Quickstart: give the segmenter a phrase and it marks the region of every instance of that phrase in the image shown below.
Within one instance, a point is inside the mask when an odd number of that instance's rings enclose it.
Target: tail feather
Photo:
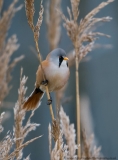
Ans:
[[[40,101],[44,93],[43,91],[38,88],[35,88],[34,90],[25,102],[23,106],[23,109],[28,110],[26,111],[31,110],[32,110],[38,107]]]

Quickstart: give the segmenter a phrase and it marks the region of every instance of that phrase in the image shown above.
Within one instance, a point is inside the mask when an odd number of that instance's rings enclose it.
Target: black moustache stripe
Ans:
[[[60,67],[63,61],[63,57],[61,55],[59,58],[59,67]]]

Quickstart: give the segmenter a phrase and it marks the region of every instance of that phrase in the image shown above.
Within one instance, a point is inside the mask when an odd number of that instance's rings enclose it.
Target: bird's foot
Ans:
[[[48,105],[52,104],[52,99],[48,99],[47,104]]]
[[[44,80],[44,82],[43,80],[41,84],[45,86],[49,85],[48,84],[48,80]]]

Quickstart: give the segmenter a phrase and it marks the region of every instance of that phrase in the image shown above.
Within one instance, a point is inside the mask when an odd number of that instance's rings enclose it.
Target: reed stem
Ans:
[[[80,102],[79,87],[79,65],[77,53],[77,49],[74,51],[76,52],[75,63],[76,71],[75,69],[76,83],[76,115],[77,119],[76,117],[77,121],[77,143],[79,146],[78,150],[77,151],[78,158],[81,159],[81,136],[80,121]]]

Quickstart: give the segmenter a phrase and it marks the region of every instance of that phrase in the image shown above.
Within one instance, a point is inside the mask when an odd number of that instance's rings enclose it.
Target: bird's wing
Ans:
[[[46,60],[45,59],[42,63],[42,69],[40,64],[36,73],[36,83],[35,84],[36,88],[40,87],[41,84],[44,79],[43,78],[43,73],[44,71],[44,75],[46,70],[49,66],[49,62]],[[42,70],[43,67],[43,72]]]

